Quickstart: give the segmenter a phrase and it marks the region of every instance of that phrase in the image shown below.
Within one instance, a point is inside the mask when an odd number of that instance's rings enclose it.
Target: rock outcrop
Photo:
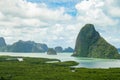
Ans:
[[[6,46],[6,43],[3,37],[0,37],[0,47],[2,47]]]
[[[55,51],[59,53],[62,52],[63,52],[63,48],[61,46],[57,46],[56,48],[55,46]]]
[[[48,55],[57,55],[57,53],[53,48],[49,48],[47,52]]]
[[[80,31],[78,35],[76,40],[75,51],[73,55],[74,56],[85,57],[100,58],[120,58],[120,54],[119,56],[117,49],[106,41],[106,40],[101,37],[100,35],[95,29],[93,24],[86,24]]]
[[[73,51],[75,50],[70,47],[66,48],[62,51],[68,53],[73,52],[75,52]]]
[[[36,43],[33,41],[25,41],[19,40],[19,41],[12,44],[13,45],[8,45],[4,47],[0,48],[0,51],[3,52],[45,52],[49,49],[48,48],[46,44]]]

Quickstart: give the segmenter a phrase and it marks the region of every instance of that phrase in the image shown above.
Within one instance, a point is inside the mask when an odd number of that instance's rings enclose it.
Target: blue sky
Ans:
[[[77,12],[76,8],[75,10],[75,5],[82,0],[58,0],[60,1],[56,0],[27,0],[27,1],[35,3],[45,3],[48,7],[52,9],[56,9],[60,7],[65,7],[66,13],[67,13],[73,16],[76,16]]]
[[[110,43],[116,47],[120,47],[120,35],[119,37],[120,31],[120,0],[11,0],[13,1],[7,0],[1,0],[0,5],[0,36],[5,38],[7,43],[11,44],[19,40],[26,40],[24,41],[30,40],[35,41],[41,43],[46,43],[49,47],[53,47],[58,46],[66,47],[70,46],[70,47],[74,48],[77,35],[78,34],[80,30],[85,24],[90,23],[94,24],[94,25],[96,29],[101,35],[103,37]]]

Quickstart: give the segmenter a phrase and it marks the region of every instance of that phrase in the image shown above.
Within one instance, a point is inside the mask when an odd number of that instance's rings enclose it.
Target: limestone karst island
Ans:
[[[120,0],[0,0],[0,80],[120,80]]]
[[[104,38],[100,36],[99,32],[96,31],[94,25],[92,24],[86,24],[80,31],[77,37],[76,42],[74,54],[72,56],[82,57],[86,57],[99,58],[108,58],[112,59],[113,57],[113,59],[120,58],[120,54],[118,54],[118,52],[116,48],[112,45],[107,42]]]

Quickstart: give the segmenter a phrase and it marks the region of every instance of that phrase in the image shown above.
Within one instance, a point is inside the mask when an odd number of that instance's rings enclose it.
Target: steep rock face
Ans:
[[[63,52],[63,48],[61,46],[57,46],[56,48],[55,46],[55,51],[58,52]]]
[[[48,55],[57,55],[57,53],[53,48],[49,48],[47,52]]]
[[[48,49],[47,45],[33,42],[34,41],[25,41],[19,40],[18,42],[14,43],[14,44],[7,47],[6,50],[6,51],[11,52],[46,52]]]
[[[67,53],[71,52],[74,52],[74,50],[70,47],[66,48],[62,51],[65,52],[69,52]]]
[[[6,46],[6,43],[3,37],[0,37],[0,47],[2,47]]]
[[[120,58],[120,54],[119,56],[117,49],[113,46],[105,41],[99,34],[95,29],[93,24],[86,24],[80,31],[77,38],[75,47],[75,51],[73,55],[74,56],[86,57],[101,58]]]

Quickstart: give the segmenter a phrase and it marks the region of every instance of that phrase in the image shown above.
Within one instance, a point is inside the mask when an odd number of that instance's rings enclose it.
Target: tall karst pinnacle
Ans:
[[[116,48],[110,44],[104,39],[100,36],[100,35],[95,29],[93,24],[86,24],[80,31],[78,35],[76,40],[75,51],[73,55],[72,56],[86,57],[99,58],[120,58],[120,54],[118,54],[118,52]]]

